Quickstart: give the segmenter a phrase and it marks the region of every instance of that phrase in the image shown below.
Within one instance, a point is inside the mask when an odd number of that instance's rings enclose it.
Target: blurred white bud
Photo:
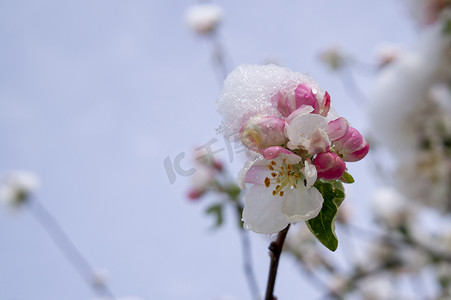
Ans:
[[[95,269],[94,271],[93,269],[92,280],[91,278],[93,285],[101,287],[106,286],[107,282],[108,281],[110,277],[110,273],[108,270],[104,269]]]
[[[398,58],[402,54],[402,50],[398,45],[390,44],[381,44],[376,50],[376,55],[378,62],[378,66],[382,68],[388,65]]]
[[[398,229],[402,226],[408,225],[408,222],[414,217],[414,212],[413,203],[408,203],[404,197],[398,191],[393,188],[389,187],[382,187],[375,192],[372,198],[372,205],[376,218],[381,222],[391,229]]]
[[[207,34],[215,30],[222,19],[223,11],[221,7],[217,5],[209,3],[203,3],[194,5],[188,8],[185,15],[186,20],[190,28],[199,34]]]
[[[344,66],[346,62],[346,58],[339,46],[330,46],[330,47],[324,50],[320,53],[320,58],[322,62],[328,66],[333,70],[337,70]]]
[[[434,24],[439,18],[442,11],[444,11],[446,7],[451,7],[451,2],[448,0],[405,0],[408,9],[414,19],[420,26],[424,26]]]
[[[35,192],[39,186],[39,180],[37,176],[33,173],[26,171],[12,171],[3,176],[2,181],[0,187],[0,200],[7,205],[11,207],[17,207],[26,201],[27,201],[31,193]]]
[[[320,265],[324,262],[324,258],[320,250],[316,239],[304,224],[300,224],[298,225],[292,225],[291,229],[290,229],[286,238],[283,250],[292,254],[298,259],[302,261],[307,269],[312,269]]]
[[[361,294],[361,299],[366,300],[381,300],[398,299],[402,299],[396,296],[389,276],[385,276],[383,277],[379,277],[373,278],[373,277],[363,280],[359,282],[359,286]]]

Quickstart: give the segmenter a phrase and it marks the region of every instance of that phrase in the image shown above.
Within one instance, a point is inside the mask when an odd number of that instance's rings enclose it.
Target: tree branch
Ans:
[[[106,296],[112,300],[116,299],[116,298],[104,281],[100,284],[96,284],[92,279],[95,274],[94,270],[87,260],[72,242],[51,213],[35,198],[30,199],[28,208],[31,213],[46,231],[49,236],[62,253],[67,260],[76,270],[82,278],[93,289],[95,293],[101,296]]]
[[[285,239],[290,226],[289,224],[286,228],[279,232],[276,241],[272,242],[269,247],[271,260],[268,278],[266,293],[265,300],[277,300],[277,298],[273,296],[277,271],[280,257]]]

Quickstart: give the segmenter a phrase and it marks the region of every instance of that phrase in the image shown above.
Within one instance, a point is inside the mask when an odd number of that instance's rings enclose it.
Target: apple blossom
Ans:
[[[344,196],[342,187],[332,185],[332,181],[340,179],[346,170],[346,161],[358,161],[368,153],[368,144],[354,128],[350,127],[346,119],[339,116],[331,106],[331,96],[322,90],[310,77],[273,65],[264,66],[240,66],[228,76],[224,84],[224,91],[218,102],[218,111],[225,117],[219,131],[233,141],[239,141],[253,153],[260,154],[256,158],[247,162],[239,174],[239,184],[242,189],[246,189],[246,184],[251,185],[246,195],[242,219],[246,228],[259,233],[271,234],[283,230],[288,224],[303,221],[311,222],[322,210],[326,195],[329,202]],[[335,202],[324,207],[330,217],[327,221],[328,230],[323,222],[322,229],[314,228],[315,223],[309,223],[309,229],[331,250],[336,250],[336,243],[328,241],[337,240],[333,234],[333,217],[338,211]],[[341,193],[337,193],[336,188],[341,189]],[[323,233],[329,236],[323,238]]]
[[[39,185],[39,180],[37,176],[33,173],[26,171],[13,171],[8,173],[4,176],[2,184],[0,187],[0,200],[7,204],[11,206],[18,206],[24,202],[27,201],[31,193],[35,192]]]
[[[201,34],[207,34],[215,30],[222,18],[223,12],[222,8],[217,5],[209,3],[204,3],[190,6],[188,9],[185,16],[188,24],[196,33]]]
[[[408,198],[424,205],[443,211],[450,211],[451,187],[451,160],[448,141],[451,134],[451,114],[449,82],[451,81],[451,63],[449,52],[451,45],[451,36],[443,32],[443,24],[437,22],[421,31],[417,43],[412,49],[406,50],[393,62],[381,71],[377,79],[370,102],[370,120],[373,131],[372,135],[381,146],[385,146],[396,162],[394,181],[399,192]]]
[[[254,184],[245,197],[245,206],[243,212],[243,220],[247,228],[259,233],[272,234],[284,229],[288,224],[300,221],[305,221],[317,216],[322,207],[323,199],[322,195],[316,188],[312,186],[316,179],[316,169],[306,160],[304,167],[300,168],[299,163],[302,158],[294,154],[281,154],[273,160],[269,160],[260,158],[253,162],[252,166],[248,167],[246,172],[242,173],[241,181]]]

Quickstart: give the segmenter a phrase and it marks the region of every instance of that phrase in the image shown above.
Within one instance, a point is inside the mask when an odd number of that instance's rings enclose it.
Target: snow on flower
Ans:
[[[201,4],[191,5],[186,12],[185,18],[190,28],[199,34],[207,34],[215,30],[221,20],[223,15],[223,11],[221,7],[217,5],[210,3],[205,3]]]
[[[31,193],[33,193],[39,186],[39,180],[37,176],[33,173],[26,171],[13,171],[6,174],[3,178],[0,188],[0,200],[10,206],[18,206],[27,200]]]
[[[258,154],[256,158],[247,162],[239,175],[239,182],[242,189],[246,189],[246,184],[252,184],[245,198],[245,206],[243,212],[243,219],[246,228],[259,233],[272,234],[281,230],[291,223],[309,220],[317,216],[321,210],[324,200],[322,195],[314,185],[317,179],[328,180],[338,180],[344,175],[346,168],[346,161],[356,161],[362,159],[368,152],[369,146],[357,130],[349,126],[348,122],[337,114],[331,106],[331,98],[327,92],[323,92],[315,81],[310,77],[275,65],[256,66],[244,65],[239,67],[228,76],[224,84],[223,94],[216,104],[224,119],[219,131],[232,141],[240,141],[250,150]]]

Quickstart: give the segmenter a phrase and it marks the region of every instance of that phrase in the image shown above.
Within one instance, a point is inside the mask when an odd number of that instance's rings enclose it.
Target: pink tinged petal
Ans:
[[[329,137],[325,131],[321,129],[317,129],[313,134],[310,140],[310,144],[308,149],[308,153],[311,154],[315,154],[329,151],[330,145]]]
[[[292,113],[296,108],[295,98],[295,94],[294,90],[293,90],[286,93],[278,92],[277,96],[276,94],[277,100],[277,107],[278,111],[282,114],[282,116],[286,117]]]
[[[320,106],[316,97],[313,92],[311,88],[303,84],[299,84],[297,88],[295,90],[295,94],[296,108],[300,107],[302,105],[306,105],[310,106],[314,109],[313,113],[319,113]]]
[[[330,96],[328,92],[325,92],[325,93],[321,108],[321,115],[325,117],[328,115],[330,108],[331,104],[331,100]]]
[[[265,159],[271,160],[276,158],[280,156],[278,155],[284,154],[288,161],[293,164],[293,162],[291,161],[299,160],[295,163],[297,163],[302,159],[297,155],[296,155],[292,152],[280,146],[274,146],[262,150],[262,154]]]
[[[343,137],[346,133],[348,131],[349,125],[348,121],[345,118],[341,117],[339,118],[329,122],[326,128],[326,131],[329,137],[330,141],[335,141]]]
[[[265,177],[271,177],[272,171],[267,166],[271,164],[271,160],[274,160],[278,165],[282,165],[284,159],[286,164],[298,164],[302,159],[300,156],[296,155],[289,151],[281,147],[280,148],[284,149],[278,155],[278,156],[273,159],[268,160],[260,157],[252,161],[247,161],[242,169],[238,172],[238,183],[241,189],[246,189],[245,183],[258,184],[264,184]]]
[[[323,178],[327,180],[331,180],[338,179],[342,177],[346,169],[346,163],[335,153],[328,152],[326,153],[319,153],[314,160],[314,164],[318,173],[318,177]]]
[[[303,84],[299,84],[295,89],[287,92],[279,92],[276,97],[277,97],[277,108],[284,117],[288,117],[292,113],[299,108],[303,106],[309,106],[313,108],[314,113],[319,113],[320,107],[318,100],[313,92],[311,88]]]
[[[311,164],[307,159],[304,164],[306,164],[305,165],[302,171],[306,180],[306,187],[309,188],[313,186],[317,179],[317,170],[315,166]]]
[[[322,116],[316,114],[312,114],[301,114],[297,116],[288,122],[287,123],[285,129],[287,137],[290,141],[288,145],[290,149],[296,149],[300,147],[306,149],[307,151],[310,144],[310,140],[313,134],[319,129],[325,129],[327,125],[327,120]]]
[[[261,157],[255,158],[257,159],[247,161],[243,167],[239,172],[237,177],[238,185],[239,185],[241,189],[245,190],[246,188],[245,183],[259,183],[259,179],[255,178],[254,177],[258,175],[258,170],[263,171],[261,172],[265,171],[265,174],[270,174],[270,170],[266,168],[266,171],[264,168],[268,163],[269,162]],[[266,176],[262,179],[269,175],[267,175],[262,174],[261,176]],[[248,172],[251,172],[251,174],[247,176]],[[256,170],[250,170],[254,168]]]
[[[312,112],[313,112],[313,108],[310,106],[300,106],[300,107],[291,113],[286,119],[286,124],[288,124],[292,122],[292,120],[299,116],[299,115],[308,114]]]
[[[301,185],[295,189],[287,190],[285,193],[281,210],[283,215],[284,214],[290,223],[309,220],[317,216],[321,210],[324,200],[320,192],[315,188],[307,188]]]
[[[362,159],[368,154],[369,150],[369,143],[365,141],[364,146],[360,149],[355,151],[347,156],[345,160],[349,162],[353,162],[358,161]]]
[[[267,166],[261,165],[255,165],[250,168],[249,169],[245,175],[244,180],[245,183],[260,184],[264,184],[264,181],[267,176],[268,178],[268,174],[269,170]]]
[[[344,161],[352,162],[357,161],[361,159],[366,156],[369,150],[369,145],[364,139],[360,133],[353,127],[349,127],[349,128],[345,135],[340,139],[334,142],[335,148],[340,155]]]
[[[285,144],[287,140],[284,133],[285,121],[279,118],[270,116],[254,116],[243,126],[240,132],[240,137],[243,144],[248,148],[254,151],[259,152],[263,148],[267,148],[267,147]]]
[[[264,185],[253,185],[245,197],[245,204],[242,218],[245,228],[258,233],[271,234],[278,232],[286,227],[289,223],[281,211],[281,207],[283,200],[283,198],[279,196],[273,196],[271,192],[273,187],[266,188]]]

